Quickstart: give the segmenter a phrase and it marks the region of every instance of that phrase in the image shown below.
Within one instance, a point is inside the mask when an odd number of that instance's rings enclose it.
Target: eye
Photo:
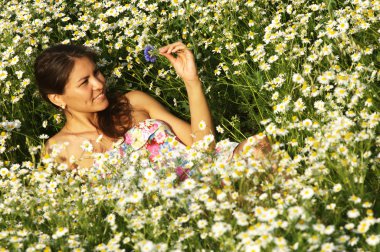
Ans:
[[[80,86],[85,85],[88,83],[88,79],[85,79],[80,85]]]

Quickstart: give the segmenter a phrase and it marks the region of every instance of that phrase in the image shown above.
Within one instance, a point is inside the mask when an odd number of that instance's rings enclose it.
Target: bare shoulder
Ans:
[[[154,98],[147,94],[142,91],[136,90],[132,90],[134,91],[130,91],[124,94],[128,99],[130,103],[133,107],[140,107],[148,101]]]
[[[165,107],[158,101],[155,98],[148,94],[142,91],[136,90],[127,93],[124,95],[128,98],[131,105],[134,109],[139,110],[143,110],[147,112],[152,116],[152,115],[155,111],[159,111],[161,112],[166,111]]]
[[[94,161],[91,155],[84,152],[84,151],[81,147],[83,139],[81,139],[75,136],[71,136],[62,134],[57,134],[49,139],[46,144],[45,147],[44,155],[48,154],[49,157],[54,159],[57,163],[66,163],[70,169],[83,168],[88,168],[92,166]]]
[[[73,139],[68,135],[66,135],[60,132],[59,132],[53,136],[49,138],[45,145],[45,148],[49,149],[53,147],[52,146],[60,144],[63,144],[72,142]]]
[[[62,139],[61,138],[59,133],[57,133],[57,134],[49,138],[46,142],[44,146],[44,153],[50,153],[54,145],[60,143],[60,142],[63,143]]]
[[[80,150],[80,144],[76,138],[72,136],[60,133],[58,133],[52,137],[46,142],[45,147],[43,153],[45,154],[49,154],[56,157],[58,159],[57,161],[63,162],[67,162],[67,164],[69,160],[72,155],[76,156],[79,154],[77,154]]]

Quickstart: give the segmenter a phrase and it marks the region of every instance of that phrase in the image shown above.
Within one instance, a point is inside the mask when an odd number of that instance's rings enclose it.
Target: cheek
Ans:
[[[90,101],[88,100],[92,98],[92,92],[91,88],[88,87],[89,85],[85,86],[84,86],[78,89],[74,92],[73,91],[69,97],[69,98],[73,103],[78,104],[82,104],[87,103]]]
[[[104,83],[106,82],[106,81],[105,77],[101,74],[100,73],[99,80]]]
[[[92,95],[92,90],[91,85],[88,84],[88,85],[82,87],[77,94],[80,97],[82,97],[82,99],[86,97],[88,97]]]
[[[94,77],[100,81],[105,81],[105,79],[104,75],[100,72]]]

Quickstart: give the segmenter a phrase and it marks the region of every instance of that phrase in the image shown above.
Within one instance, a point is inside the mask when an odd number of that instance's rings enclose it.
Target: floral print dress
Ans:
[[[145,164],[147,158],[150,165],[157,169],[158,169],[163,165],[169,165],[176,168],[176,173],[182,181],[192,174],[189,168],[190,161],[192,160],[190,148],[183,144],[173,132],[169,125],[164,121],[156,119],[147,119],[140,122],[125,133],[124,140],[118,147],[116,147],[105,153],[108,157],[108,159],[114,157],[123,159],[133,163],[137,162],[141,157],[145,157]],[[227,140],[224,140],[216,144],[215,154],[215,158],[221,161],[227,161],[231,156],[234,149],[238,144]],[[97,160],[95,160],[95,165],[97,165]]]

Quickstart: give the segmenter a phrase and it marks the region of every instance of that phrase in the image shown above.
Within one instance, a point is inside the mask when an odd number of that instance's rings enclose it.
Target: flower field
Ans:
[[[380,50],[380,0],[318,0],[312,1],[242,0],[162,0],[98,1],[0,0],[0,251],[276,251],[380,251],[380,133]],[[143,150],[124,157],[111,157],[106,154],[93,153],[100,166],[89,169],[68,170],[67,165],[55,162],[55,157],[67,146],[58,146],[50,155],[40,156],[45,141],[64,125],[62,113],[42,100],[34,83],[33,64],[36,57],[44,48],[57,43],[75,43],[90,46],[99,53],[99,67],[106,77],[109,90],[142,90],[152,95],[180,118],[190,120],[185,86],[164,58],[147,55],[146,46],[158,47],[181,40],[193,51],[217,131],[218,148],[223,149],[233,141],[249,140],[242,154],[229,161],[218,159],[206,149],[212,138],[207,138],[186,149],[189,160],[186,168],[191,170],[191,176],[182,182],[178,177],[176,167],[164,159],[152,164]],[[273,151],[264,160],[256,160],[252,152],[256,143],[251,136],[256,134],[269,136]]]

